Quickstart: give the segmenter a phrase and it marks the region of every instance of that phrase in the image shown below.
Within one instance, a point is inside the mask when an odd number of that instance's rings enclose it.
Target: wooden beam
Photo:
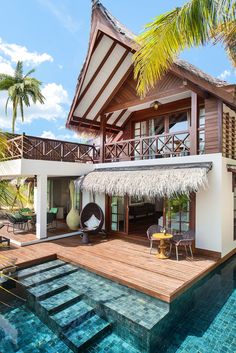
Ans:
[[[75,117],[75,115],[71,121],[72,125],[80,127],[79,126],[79,124],[82,124],[88,127],[89,126],[91,125],[93,129],[94,128],[100,129],[100,122],[97,122],[93,120],[81,119],[83,118]],[[106,129],[109,130],[113,130],[117,132],[121,131],[122,129],[121,127],[110,125],[111,124],[106,124]]]
[[[104,65],[113,51],[116,46],[116,42],[113,42],[113,43],[100,63],[89,81],[79,98],[77,102],[77,106],[79,104],[87,92],[93,82],[95,78],[98,74],[101,69]]]
[[[100,163],[104,163],[105,159],[105,152],[106,134],[106,124],[107,118],[105,114],[104,113],[101,117],[100,138]]]
[[[125,59],[129,53],[128,49],[122,56],[110,74],[108,78],[103,85],[98,93],[92,101],[91,103],[84,114],[82,118],[86,118],[86,117],[93,107],[96,102],[102,94],[110,82],[112,78],[116,72],[122,64]],[[95,118],[101,114],[101,111],[103,111],[102,107],[97,114]]]
[[[183,83],[184,86],[190,90],[196,93],[197,93],[197,95],[204,99],[209,98],[209,93],[202,89],[200,87],[193,83],[186,80],[184,80]]]
[[[112,112],[142,104],[150,102],[150,103],[156,100],[158,100],[162,98],[165,98],[169,96],[173,96],[175,94],[184,93],[188,91],[185,87],[178,87],[180,88],[176,88],[165,91],[165,92],[157,93],[147,96],[146,97],[142,99],[138,97],[136,99],[132,100],[126,102],[109,104],[104,110],[105,113]]]
[[[198,138],[197,134],[198,120],[198,97],[196,93],[192,91],[191,94],[191,117],[190,136],[190,154],[193,155],[197,155],[197,144]]]

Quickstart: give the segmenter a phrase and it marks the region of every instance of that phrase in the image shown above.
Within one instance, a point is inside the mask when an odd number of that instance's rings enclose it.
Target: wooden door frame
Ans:
[[[124,196],[124,201],[125,213],[124,211],[125,231],[123,232],[119,231],[115,231],[111,230],[111,209],[110,204],[111,206],[110,200],[112,196],[106,195],[105,200],[105,229],[107,233],[111,233],[115,235],[128,235],[129,229],[129,196],[127,195]]]

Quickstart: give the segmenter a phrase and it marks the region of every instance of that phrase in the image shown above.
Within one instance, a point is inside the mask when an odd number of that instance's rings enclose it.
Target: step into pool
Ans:
[[[26,303],[14,299],[6,306],[0,305],[0,353],[18,352],[23,353],[46,352],[55,353],[59,352],[110,353],[201,353],[236,352],[236,257],[234,257],[203,280],[175,300],[170,305],[161,301],[97,275],[81,268],[58,259],[18,271],[18,279],[24,289],[27,299]]]

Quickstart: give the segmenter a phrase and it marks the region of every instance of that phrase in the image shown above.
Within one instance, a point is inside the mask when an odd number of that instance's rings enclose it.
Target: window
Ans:
[[[166,227],[170,228],[172,231],[177,232],[184,232],[188,230],[189,230],[190,222],[190,200],[188,196],[186,195],[180,195],[180,196],[166,200]]]
[[[200,154],[204,154],[205,152],[205,108],[201,108],[199,111],[198,128],[198,153]]]
[[[185,111],[184,113],[171,115],[170,117],[169,128],[169,132],[171,133],[182,132],[188,131],[189,128],[188,123],[188,119],[187,114]]]
[[[114,196],[113,195],[110,199],[110,206],[111,224],[110,222],[111,230],[114,231],[125,232],[125,201],[124,197]]]

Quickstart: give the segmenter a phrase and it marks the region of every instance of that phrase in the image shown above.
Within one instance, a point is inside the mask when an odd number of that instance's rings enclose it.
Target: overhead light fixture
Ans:
[[[154,109],[154,110],[158,110],[158,109],[161,104],[160,102],[156,100],[156,101],[153,102],[150,107]]]

